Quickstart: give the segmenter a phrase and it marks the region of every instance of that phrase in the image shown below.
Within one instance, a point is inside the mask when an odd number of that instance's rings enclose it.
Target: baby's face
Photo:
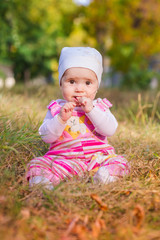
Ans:
[[[60,87],[62,92],[63,98],[67,101],[71,102],[75,102],[77,103],[78,98],[81,97],[86,97],[92,99],[90,100],[94,100],[98,87],[98,82],[96,74],[91,70],[86,68],[74,67],[75,68],[70,68],[66,70],[61,80],[61,85]]]

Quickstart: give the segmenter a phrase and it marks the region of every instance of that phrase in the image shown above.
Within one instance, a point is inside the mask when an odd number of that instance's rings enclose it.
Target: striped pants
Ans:
[[[27,175],[28,181],[30,177],[31,178],[35,176],[42,176],[48,179],[52,182],[54,186],[58,185],[60,182],[66,179],[70,179],[74,176],[83,176],[84,172],[88,172],[92,173],[99,169],[98,168],[103,166],[107,168],[111,176],[115,176],[122,177],[128,174],[129,174],[130,168],[128,163],[126,159],[122,156],[121,156],[114,154],[106,155],[100,152],[99,152],[95,154],[94,153],[90,160],[86,159],[78,158],[73,158],[67,159],[61,156],[57,156],[49,154],[42,157],[38,157],[32,160],[31,161],[28,165],[28,171]]]

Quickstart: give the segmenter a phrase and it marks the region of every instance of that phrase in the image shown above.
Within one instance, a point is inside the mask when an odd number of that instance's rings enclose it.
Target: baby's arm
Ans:
[[[109,109],[105,109],[107,110],[105,112],[93,105],[93,101],[89,98],[85,97],[78,97],[77,100],[82,109],[86,114],[94,126],[95,127],[95,131],[103,136],[112,136],[115,132],[117,128],[118,124],[117,121],[114,116],[110,111]]]
[[[62,134],[65,128],[67,120],[71,117],[72,113],[73,110],[76,104],[71,102],[67,102],[61,108],[60,113],[56,115],[53,117],[49,109],[47,113],[47,114],[42,124],[39,129],[39,133],[41,136],[44,142],[48,143],[52,143],[58,139]]]
[[[39,133],[42,138],[43,141],[47,143],[52,143],[58,139],[62,134],[63,130],[64,132],[65,124],[58,119],[58,115],[57,115],[53,117],[51,114],[50,110],[48,110],[48,111],[42,125],[41,125],[39,129]]]
[[[112,136],[115,132],[117,128],[118,124],[116,119],[112,113],[111,113],[109,109],[107,109],[104,113],[102,110],[95,106],[90,112],[86,113],[87,116],[90,120],[94,126],[95,127],[95,131],[103,136]]]

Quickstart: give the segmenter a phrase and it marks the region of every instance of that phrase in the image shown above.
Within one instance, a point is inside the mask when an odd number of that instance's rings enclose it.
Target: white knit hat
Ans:
[[[96,75],[98,80],[99,84],[100,85],[102,73],[103,72],[102,61],[102,57],[101,55],[96,49],[88,47],[64,47],[61,52],[60,58],[59,61],[59,65],[58,69],[59,73],[59,83],[65,71],[70,68],[75,67],[80,67],[87,68],[95,72]]]

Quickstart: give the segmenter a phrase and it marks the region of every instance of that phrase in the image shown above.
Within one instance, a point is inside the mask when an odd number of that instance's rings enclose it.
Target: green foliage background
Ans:
[[[160,4],[160,0],[155,0],[151,1],[147,0],[114,0],[110,1],[106,0],[94,0],[86,7],[77,5],[71,0],[46,0],[42,1],[34,0],[1,0],[0,7],[0,62],[12,64],[16,80],[23,81],[38,75],[47,75],[52,72],[57,79],[57,64],[59,55],[62,47],[67,46],[87,46],[96,47],[104,57],[109,57],[113,70],[123,73],[124,79],[123,83],[125,86],[147,88],[153,72],[148,69],[150,58],[158,54],[160,50],[160,20],[159,16]]]

